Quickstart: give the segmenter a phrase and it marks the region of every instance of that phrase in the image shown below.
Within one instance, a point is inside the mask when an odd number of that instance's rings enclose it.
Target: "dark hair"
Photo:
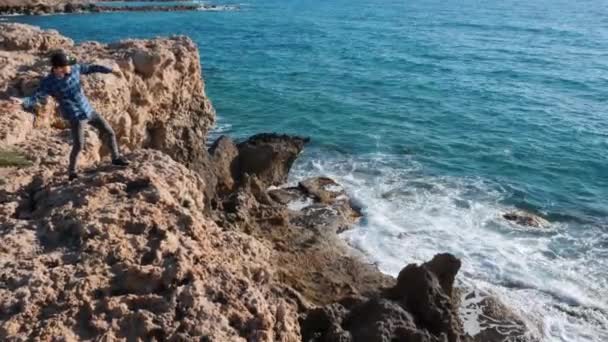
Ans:
[[[59,52],[52,54],[50,58],[50,62],[51,64],[53,69],[56,68],[63,67],[74,64],[74,60],[70,58],[63,52]]]

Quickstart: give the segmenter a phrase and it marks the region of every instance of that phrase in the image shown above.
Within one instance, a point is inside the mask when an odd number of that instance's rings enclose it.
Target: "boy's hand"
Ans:
[[[16,109],[23,109],[23,100],[19,98],[13,97],[11,98],[10,99],[11,103],[15,108]]]

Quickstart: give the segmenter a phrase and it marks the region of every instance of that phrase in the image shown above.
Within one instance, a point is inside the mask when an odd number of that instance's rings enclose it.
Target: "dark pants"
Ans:
[[[102,116],[96,112],[93,112],[90,119],[86,120],[75,120],[71,121],[71,133],[73,141],[73,147],[70,156],[68,172],[72,173],[76,173],[76,167],[79,155],[84,145],[84,125],[88,123],[97,129],[105,146],[109,148],[111,152],[112,159],[115,159],[119,157],[119,152],[115,134],[112,128]]]

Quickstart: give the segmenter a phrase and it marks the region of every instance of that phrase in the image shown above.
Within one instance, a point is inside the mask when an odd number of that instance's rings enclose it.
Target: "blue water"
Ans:
[[[608,327],[608,81],[608,3],[598,0],[576,1],[529,0],[447,1],[342,0],[330,1],[251,0],[237,12],[128,13],[13,18],[9,19],[57,29],[79,41],[96,40],[107,42],[129,37],[187,34],[199,44],[207,89],[220,116],[217,131],[241,137],[262,131],[277,131],[311,136],[313,141],[295,167],[293,178],[324,173],[336,178],[365,206],[366,218],[358,227],[343,236],[387,272],[395,275],[406,262],[426,260],[436,252],[450,251],[463,259],[462,283],[496,293],[508,304],[519,307],[545,341],[608,341]],[[551,228],[542,231],[517,228],[502,221],[499,214],[514,207],[539,213],[551,220]]]

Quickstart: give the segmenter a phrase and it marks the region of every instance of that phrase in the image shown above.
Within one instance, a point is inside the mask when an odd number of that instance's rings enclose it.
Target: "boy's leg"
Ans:
[[[79,155],[84,145],[84,131],[83,122],[79,120],[74,120],[70,122],[71,126],[71,134],[73,142],[73,146],[70,154],[68,171],[70,176],[76,175],[76,168],[78,160]]]
[[[107,121],[99,114],[97,112],[93,112],[91,117],[89,123],[98,130],[101,136],[103,143],[110,149],[111,153],[112,160],[120,159],[120,157],[116,136],[114,131]]]

